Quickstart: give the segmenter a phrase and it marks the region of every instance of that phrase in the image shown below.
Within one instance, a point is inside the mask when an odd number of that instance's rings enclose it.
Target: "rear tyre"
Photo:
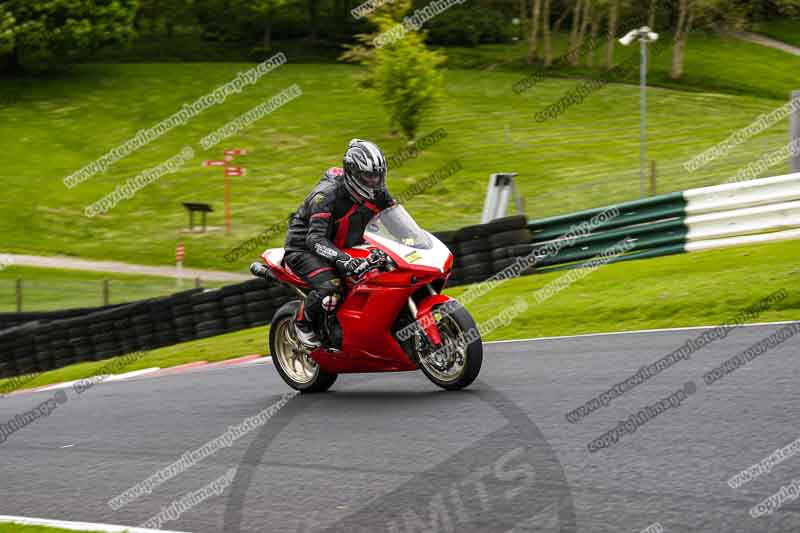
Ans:
[[[270,351],[274,365],[282,379],[293,389],[306,393],[324,392],[330,388],[336,380],[338,375],[325,372],[308,354],[308,350],[296,339],[295,328],[295,318],[300,307],[300,302],[296,300],[285,304],[272,316],[269,340]]]
[[[417,341],[428,346],[418,350],[420,370],[434,383],[445,390],[460,390],[470,385],[477,377],[482,365],[482,341],[477,327],[471,316],[461,305],[447,313],[435,306],[433,312],[441,336],[442,346],[433,350],[426,339],[422,340],[418,335]]]

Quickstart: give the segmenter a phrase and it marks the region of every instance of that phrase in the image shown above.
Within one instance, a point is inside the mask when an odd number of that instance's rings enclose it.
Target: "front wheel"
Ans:
[[[421,370],[433,383],[447,390],[458,390],[467,387],[477,378],[482,364],[483,350],[479,331],[473,319],[463,307],[459,305],[453,310],[446,312],[435,305],[432,311],[440,333],[442,344],[437,347],[432,346],[426,337],[417,339],[418,343],[417,350]]]
[[[279,308],[272,318],[269,339],[270,350],[275,368],[284,381],[291,387],[304,393],[323,392],[330,388],[336,380],[338,375],[325,372],[309,355],[308,351],[296,337],[295,329],[295,318],[300,306],[300,301],[291,301]]]

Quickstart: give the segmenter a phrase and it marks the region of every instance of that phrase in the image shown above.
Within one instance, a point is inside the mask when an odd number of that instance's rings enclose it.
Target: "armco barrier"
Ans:
[[[532,252],[538,256],[537,265],[540,271],[547,271],[550,266],[560,266],[591,257],[604,247],[624,239],[634,244],[632,252],[615,259],[614,262],[743,245],[794,239],[800,226],[800,172],[787,175],[701,188],[554,217],[529,222],[528,226],[534,236],[529,252],[521,248],[519,256]],[[613,210],[618,215],[596,226],[589,235],[580,235],[566,242],[563,236],[582,224],[586,224],[599,215]],[[558,252],[546,254],[549,249]]]

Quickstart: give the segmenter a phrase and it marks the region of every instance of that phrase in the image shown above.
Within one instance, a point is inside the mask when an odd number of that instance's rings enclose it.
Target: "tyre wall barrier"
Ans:
[[[246,282],[215,289],[195,289],[167,296],[94,310],[63,314],[61,318],[51,315],[38,320],[25,322],[0,332],[0,378],[51,370],[77,362],[101,360],[137,351],[148,350],[267,324],[277,308],[294,297],[291,290],[269,281],[254,279]]]
[[[0,313],[0,331],[30,322],[37,321],[43,323],[50,322],[54,320],[79,316],[88,314],[105,309],[116,307],[124,304],[116,304],[111,306],[104,306],[89,308],[78,308],[63,310],[36,312],[10,313]]]

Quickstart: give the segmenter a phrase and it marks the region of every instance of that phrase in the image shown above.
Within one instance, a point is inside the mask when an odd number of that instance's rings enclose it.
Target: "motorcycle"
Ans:
[[[295,332],[295,319],[310,287],[284,263],[284,248],[267,249],[261,256],[262,261],[251,264],[251,271],[255,276],[273,279],[292,288],[301,299],[288,301],[273,314],[269,336],[269,346],[276,371],[290,387],[303,392],[323,392],[330,388],[341,373],[392,372],[421,370],[433,383],[446,390],[464,389],[475,380],[482,366],[483,350],[479,331],[470,314],[454,300],[442,292],[452,271],[453,256],[447,247],[433,235],[421,229],[400,204],[377,213],[366,227],[361,245],[343,250],[354,257],[366,258],[370,267],[357,278],[345,277],[345,294],[335,312],[327,313],[317,330],[321,341],[321,347],[309,350],[300,343]]]

